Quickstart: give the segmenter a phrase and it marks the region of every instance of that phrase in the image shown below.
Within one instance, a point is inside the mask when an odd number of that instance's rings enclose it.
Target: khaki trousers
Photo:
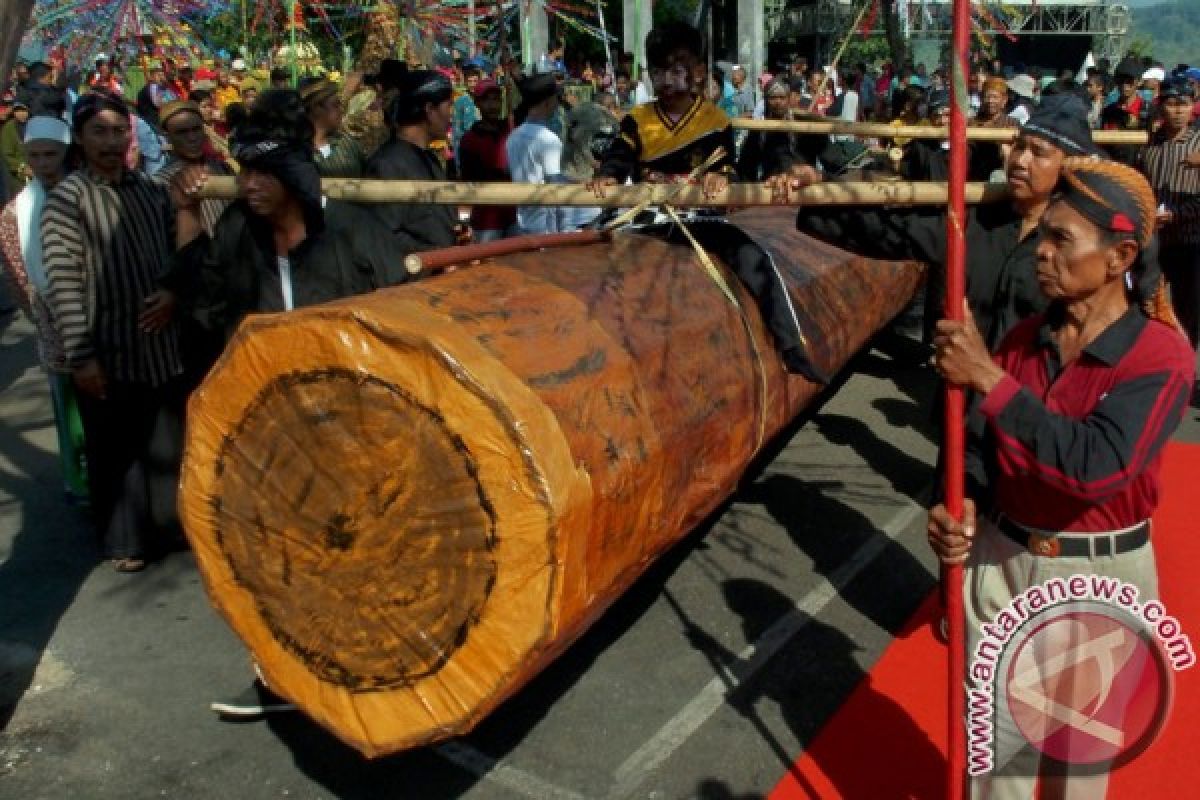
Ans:
[[[998,614],[1018,595],[1027,589],[1051,579],[1093,574],[1116,578],[1139,587],[1139,602],[1158,598],[1158,587],[1152,541],[1135,550],[1113,556],[1091,557],[1045,557],[1035,555],[1003,534],[992,520],[981,518],[964,573],[964,595],[968,671],[976,645],[982,637],[981,625],[993,622]],[[1033,799],[1039,771],[1067,776],[1065,792],[1041,792],[1042,797],[1054,796],[1074,800],[1099,800],[1105,796],[1108,776],[1091,769],[1085,774],[1048,759],[1027,742],[1008,714],[999,712],[1007,697],[993,697],[997,720],[994,732],[995,767],[992,773],[971,779],[971,796],[977,800],[1028,800]]]

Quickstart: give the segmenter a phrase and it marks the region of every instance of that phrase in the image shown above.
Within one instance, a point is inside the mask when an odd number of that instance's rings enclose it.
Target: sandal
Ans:
[[[146,566],[146,560],[136,557],[125,557],[123,558],[115,558],[111,560],[114,570],[120,573],[132,573],[144,570]]]

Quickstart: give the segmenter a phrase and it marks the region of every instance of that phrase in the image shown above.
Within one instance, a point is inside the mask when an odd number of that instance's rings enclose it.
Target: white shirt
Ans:
[[[285,311],[290,311],[294,309],[293,285],[291,276],[290,259],[284,256],[277,256],[277,263],[280,279],[282,300]]]
[[[562,140],[541,121],[529,121],[516,128],[509,136],[506,144],[509,166],[514,183],[542,184],[564,182],[561,175]],[[523,233],[553,233],[561,230],[561,210],[555,207],[539,206],[519,206],[517,212],[519,225]]]

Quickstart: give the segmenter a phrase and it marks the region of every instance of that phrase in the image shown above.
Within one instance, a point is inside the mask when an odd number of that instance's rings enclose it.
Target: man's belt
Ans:
[[[1046,557],[1094,557],[1116,555],[1134,550],[1146,544],[1150,535],[1150,521],[1146,520],[1131,529],[1114,533],[1085,533],[1079,534],[1063,533],[1048,535],[1026,529],[1004,515],[1000,515],[997,524],[1000,531],[1007,537],[1036,555]]]

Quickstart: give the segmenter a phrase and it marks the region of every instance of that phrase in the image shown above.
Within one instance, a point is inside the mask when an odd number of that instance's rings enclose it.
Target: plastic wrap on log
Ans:
[[[737,285],[747,325],[689,249],[635,234],[619,234],[609,243],[517,254],[432,279],[320,307],[248,319],[191,402],[181,501],[187,531],[213,602],[247,644],[271,684],[338,736],[370,756],[392,752],[466,731],[577,638],[649,564],[729,496],[755,453],[821,391],[820,387],[785,373],[751,298]],[[739,213],[734,219],[772,252],[788,284],[818,367],[831,375],[908,302],[923,277],[920,265],[863,260],[799,234],[786,210]]]

